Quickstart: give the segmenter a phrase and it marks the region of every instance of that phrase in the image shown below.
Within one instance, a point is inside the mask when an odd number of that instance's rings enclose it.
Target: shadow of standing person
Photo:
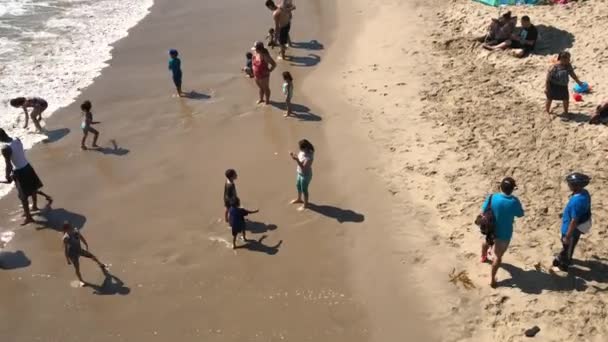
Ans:
[[[250,239],[246,240],[246,244],[236,248],[242,248],[257,252],[261,252],[265,253],[269,255],[274,255],[278,253],[279,249],[282,244],[282,239],[276,245],[272,246],[265,245],[263,242],[267,237],[267,235],[263,235],[260,239],[256,240],[252,240]]]

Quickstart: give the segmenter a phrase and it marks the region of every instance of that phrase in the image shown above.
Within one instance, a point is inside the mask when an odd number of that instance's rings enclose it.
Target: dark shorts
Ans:
[[[549,83],[549,87],[547,95],[546,93],[548,99],[550,100],[565,101],[569,100],[569,91],[567,86],[558,85],[554,83]]]
[[[29,164],[24,167],[20,169],[14,171],[13,177],[19,194],[19,198],[23,200],[37,193],[37,191],[43,187],[43,185],[32,166]]]
[[[245,225],[244,225],[240,227],[231,227],[233,237],[236,236],[240,233],[244,231],[245,231]]]
[[[290,22],[289,24],[280,29],[279,34],[279,44],[282,45],[287,45],[287,44],[289,40],[289,34],[291,26]]]
[[[98,131],[90,126],[86,127],[82,128],[84,134],[91,133],[96,134],[100,133]]]
[[[533,51],[534,47],[529,45],[525,45],[518,41],[512,40],[510,46],[513,49],[520,49],[524,51],[525,53],[529,53]]]
[[[176,87],[181,87],[182,85],[182,75],[173,75],[173,81]]]
[[[38,101],[38,106],[42,112],[48,108],[48,104],[44,99],[43,101],[42,99]]]
[[[68,256],[70,260],[74,266],[78,266],[79,264],[79,259],[80,257],[93,258],[93,255],[88,251],[81,248],[81,249],[73,251],[68,251]]]

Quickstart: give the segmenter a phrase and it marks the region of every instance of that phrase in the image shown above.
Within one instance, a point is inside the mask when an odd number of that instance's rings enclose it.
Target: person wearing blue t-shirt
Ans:
[[[485,212],[490,204],[495,221],[494,244],[493,253],[494,257],[492,261],[491,278],[490,286],[496,287],[496,273],[502,261],[502,258],[508,247],[513,234],[513,229],[514,217],[524,217],[524,211],[519,199],[511,194],[516,188],[515,180],[510,177],[503,179],[500,185],[501,193],[496,193],[488,196],[482,206],[482,212]],[[488,261],[488,251],[491,245],[485,239],[482,245],[482,253],[481,258],[482,262]]]
[[[589,193],[585,188],[590,183],[590,178],[586,175],[574,172],[566,177],[566,181],[572,193],[565,207],[562,215],[561,238],[563,247],[562,250],[553,262],[553,265],[559,267],[562,271],[567,271],[571,263],[574,250],[582,233],[581,228],[581,224],[590,223],[591,217],[591,197]]]
[[[181,61],[178,57],[178,51],[174,49],[169,50],[170,58],[168,65],[168,69],[172,71],[172,78],[177,90],[178,96],[183,97],[184,95],[182,91],[182,78]]]

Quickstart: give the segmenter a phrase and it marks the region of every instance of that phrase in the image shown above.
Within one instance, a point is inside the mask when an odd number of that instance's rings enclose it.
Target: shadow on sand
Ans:
[[[111,147],[104,147],[90,148],[87,150],[97,152],[107,155],[110,155],[123,156],[129,153],[130,152],[129,150],[125,148],[119,147],[116,141],[117,140],[111,139],[113,140],[110,140]]]
[[[318,51],[319,50],[323,50],[325,46],[316,40],[311,40],[308,42],[292,42],[292,47],[296,49],[314,50]]]
[[[86,285],[94,290],[93,294],[98,295],[126,295],[130,294],[131,290],[129,287],[125,286],[124,282],[119,278],[107,271],[103,273],[105,277],[103,283],[99,285],[91,284]]]
[[[307,56],[287,56],[287,61],[291,63],[290,64],[291,66],[300,67],[311,67],[316,65],[321,62],[321,57],[315,54],[312,54],[312,53]]]
[[[311,112],[309,107],[299,104],[291,103],[292,108],[293,116],[298,119],[302,121],[322,121],[321,117]],[[271,101],[271,105],[280,110],[285,112],[287,109],[285,102],[279,102]]]
[[[542,56],[555,55],[567,49],[572,48],[575,40],[574,35],[569,32],[560,29],[553,26],[540,25],[536,25],[539,35],[539,39],[533,52],[533,54]]]
[[[252,233],[257,234],[265,233],[267,232],[276,230],[278,228],[277,225],[264,223],[255,221],[248,221],[246,226],[246,230]]]
[[[61,128],[56,130],[46,131],[45,133],[47,137],[47,138],[42,141],[42,142],[46,144],[53,143],[60,140],[64,137],[68,135],[70,133],[70,129],[66,128]]]
[[[52,229],[60,232],[63,231],[63,222],[68,221],[71,225],[79,230],[83,229],[85,224],[87,220],[85,216],[75,213],[74,213],[62,208],[55,209],[50,206],[47,206],[37,213],[34,213],[35,216],[42,216],[45,220],[35,220],[35,224],[40,225],[35,229],[39,230],[48,229]]]
[[[355,212],[351,210],[347,210],[332,206],[326,205],[320,205],[309,203],[308,209],[312,211],[320,214],[327,217],[332,218],[336,220],[340,223],[352,222],[353,223],[362,223],[365,219],[365,215]]]
[[[260,252],[265,253],[269,255],[274,255],[278,253],[279,249],[282,244],[282,239],[276,245],[272,246],[265,245],[263,242],[267,237],[267,235],[263,235],[260,239],[256,240],[252,240],[250,239],[246,240],[246,244],[236,247],[239,249],[245,249],[256,252]]]
[[[25,254],[22,250],[13,252],[7,251],[0,251],[0,269],[9,270],[23,268],[27,267],[31,265],[31,261]]]
[[[184,98],[188,99],[201,100],[206,100],[211,98],[211,96],[206,94],[195,91],[192,91],[184,93]]]
[[[589,115],[582,113],[573,113],[563,114],[563,113],[558,115],[559,118],[564,122],[588,123],[591,117]]]

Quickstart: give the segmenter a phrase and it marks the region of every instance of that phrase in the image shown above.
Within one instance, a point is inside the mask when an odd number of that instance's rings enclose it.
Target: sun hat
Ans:
[[[566,182],[571,185],[574,185],[583,187],[587,186],[590,182],[591,178],[588,176],[579,172],[575,172],[568,174],[566,177]]]

